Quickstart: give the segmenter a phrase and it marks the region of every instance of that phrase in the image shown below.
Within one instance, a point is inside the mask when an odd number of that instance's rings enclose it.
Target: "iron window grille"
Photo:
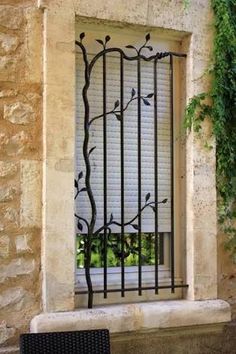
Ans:
[[[83,123],[84,137],[82,150],[85,170],[78,171],[75,181],[75,200],[78,200],[82,193],[87,195],[90,208],[90,217],[81,216],[80,210],[75,212],[76,223],[78,231],[82,240],[86,283],[87,283],[87,291],[76,290],[76,294],[88,294],[88,307],[93,308],[93,294],[103,293],[105,299],[109,293],[120,292],[123,298],[127,291],[137,291],[141,297],[143,290],[153,290],[157,295],[160,289],[170,289],[174,293],[176,288],[187,287],[187,284],[175,284],[174,221],[174,165],[173,161],[174,151],[173,135],[174,131],[174,91],[173,84],[174,80],[173,65],[173,57],[185,58],[187,54],[172,52],[157,52],[152,55],[146,55],[147,51],[153,51],[153,47],[149,45],[150,34],[146,35],[144,44],[139,48],[129,45],[125,47],[134,51],[134,55],[128,55],[122,48],[110,47],[106,46],[111,38],[107,35],[104,40],[99,39],[95,40],[103,47],[91,60],[84,44],[85,33],[80,33],[80,40],[75,42],[82,54],[84,82],[82,93],[84,109],[84,119]],[[157,102],[157,65],[163,59],[168,60],[170,75],[170,157],[171,164],[170,169],[170,188],[171,194],[170,198],[159,199],[158,192],[158,125]],[[125,128],[124,121],[131,103],[137,103],[137,177],[138,181],[137,196],[137,213],[127,221],[125,217],[125,172],[124,167],[125,161],[124,140]],[[119,146],[120,160],[120,220],[116,220],[112,213],[108,213],[108,202],[107,173],[108,164],[107,151],[107,122],[107,118],[111,119],[115,118],[120,123],[120,142]],[[143,104],[153,110],[154,142],[154,197],[150,192],[146,193],[143,203],[142,186],[142,108]],[[95,199],[91,182],[91,157],[97,146],[90,146],[91,126],[98,120],[102,120],[103,139],[102,143],[103,151],[103,224],[97,227],[96,223],[97,215],[97,204]],[[143,286],[143,257],[142,253],[144,233],[142,231],[142,213],[148,209],[154,214],[154,227],[152,239],[153,244],[154,272],[154,281],[152,286]],[[159,285],[159,266],[163,261],[163,233],[158,229],[159,222],[158,209],[161,204],[165,204],[170,203],[171,220],[170,231],[170,283],[166,285]],[[138,279],[138,287],[127,287],[125,276],[125,261],[129,250],[126,241],[126,227],[132,227],[136,233],[136,242],[135,249],[137,256]],[[107,104],[107,58],[108,54],[117,54],[119,59],[120,96],[115,100],[113,109],[108,109]],[[91,78],[94,68],[100,59],[102,63],[102,82],[103,92],[102,113],[91,116],[89,93]],[[103,289],[94,288],[91,277],[91,259],[93,246],[98,239],[100,243],[101,259],[103,270]],[[115,248],[119,266],[121,271],[121,288],[110,288],[108,282],[108,255],[109,247]],[[136,62],[137,86],[131,89],[129,101],[125,102],[124,87],[124,65],[125,61]],[[141,65],[142,61],[152,63],[153,67],[153,87],[152,92],[142,95]],[[119,228],[120,232],[115,244],[111,242],[113,234],[113,227]]]

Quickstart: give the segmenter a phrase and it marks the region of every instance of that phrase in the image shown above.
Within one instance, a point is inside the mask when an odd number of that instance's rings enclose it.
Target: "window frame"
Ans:
[[[44,48],[43,71],[43,94],[44,98],[43,121],[44,128],[43,176],[43,226],[42,249],[42,299],[44,312],[72,311],[75,305],[74,289],[75,257],[74,223],[73,218],[74,140],[75,89],[74,80],[75,67],[74,58],[75,24],[75,15],[84,15],[80,7],[70,2],[62,5],[59,0],[49,4],[46,0],[39,0],[39,5],[44,11]],[[184,296],[191,300],[217,299],[217,243],[216,239],[217,231],[216,208],[215,169],[215,154],[214,141],[212,140],[213,149],[207,152],[199,141],[191,133],[186,140],[186,197],[185,201],[186,221],[181,227],[186,234],[186,279],[190,287]],[[186,94],[182,99],[182,111],[188,99],[204,89],[208,82],[204,79],[196,81],[204,71],[208,64],[204,54],[209,52],[209,39],[199,35],[199,31],[206,34],[205,22],[199,22],[197,26],[188,21],[188,14],[178,19],[172,30],[165,29],[167,22],[161,22],[166,17],[161,13],[152,26],[162,27],[161,32],[168,36],[172,35],[182,40],[182,47],[188,54],[185,79],[186,83]],[[106,17],[116,21],[127,22],[125,14],[116,16],[110,8]],[[94,14],[95,9],[90,8],[90,17],[105,18],[101,12]],[[138,25],[144,25],[135,15],[128,22]],[[206,122],[206,135],[209,130]],[[204,180],[199,176],[204,173]],[[57,262],[60,258],[64,262]]]

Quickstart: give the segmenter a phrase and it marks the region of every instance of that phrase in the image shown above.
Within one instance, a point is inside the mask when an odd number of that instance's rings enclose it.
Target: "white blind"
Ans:
[[[171,232],[171,192],[170,129],[170,74],[168,61],[161,60],[157,65],[157,87],[158,139],[158,201],[168,198],[168,203],[158,205],[158,223],[160,232]],[[137,100],[134,100],[124,114],[124,171],[125,179],[124,198],[125,222],[130,221],[138,212],[138,184],[137,121]],[[106,116],[107,122],[107,209],[108,220],[111,212],[116,221],[120,222],[121,216],[121,193],[120,182],[121,178],[120,139],[120,123],[113,114]],[[154,178],[154,110],[152,97],[150,106],[142,104],[142,145],[142,200],[144,205],[146,193],[151,193],[150,201],[154,200],[155,183]],[[96,145],[96,148],[90,156],[91,166],[91,184],[97,207],[97,215],[96,228],[103,226],[103,117],[91,124],[90,131],[89,149]],[[81,54],[77,53],[76,60],[76,79],[77,89],[76,94],[77,104],[76,127],[76,173],[81,171],[85,172],[85,168],[82,151],[84,136],[83,122],[84,118],[84,111],[82,95],[82,90],[84,83],[84,66]],[[90,107],[90,119],[103,113],[103,87],[102,58],[96,64],[93,70],[88,95]],[[120,98],[120,59],[113,54],[107,56],[107,111],[112,110],[116,100]],[[137,62],[124,61],[124,105],[130,100],[132,87],[137,91]],[[153,62],[142,62],[141,69],[141,95],[153,94]],[[76,210],[79,215],[87,219],[91,218],[91,209],[86,193],[81,193],[76,203]],[[151,208],[147,208],[142,214],[142,232],[154,232],[154,214]],[[125,230],[129,232],[134,232],[133,227],[128,226]],[[118,227],[113,227],[112,232],[120,232]],[[82,188],[85,179],[80,180]],[[91,58],[95,55],[91,53]]]

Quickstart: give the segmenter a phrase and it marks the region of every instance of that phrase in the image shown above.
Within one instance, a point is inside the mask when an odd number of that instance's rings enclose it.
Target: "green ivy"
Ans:
[[[212,78],[212,84],[209,92],[202,93],[192,98],[186,109],[184,125],[188,130],[192,129],[196,132],[200,132],[202,123],[207,116],[212,122],[213,128],[213,132],[216,142],[216,175],[217,181],[219,221],[223,230],[227,236],[226,247],[232,254],[236,261],[236,230],[235,226],[236,218],[236,0],[211,0],[212,7],[215,15],[215,28],[214,47],[213,54],[214,62],[210,71]]]

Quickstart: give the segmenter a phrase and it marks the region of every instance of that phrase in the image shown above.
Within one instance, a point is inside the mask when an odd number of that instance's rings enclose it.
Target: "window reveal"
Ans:
[[[80,39],[76,44],[82,52],[79,67],[83,68],[80,72],[79,82],[82,87],[82,99],[79,107],[77,159],[79,168],[75,182],[76,216],[79,238],[78,243],[82,256],[79,260],[85,267],[85,272],[88,289],[88,307],[92,307],[94,293],[103,292],[106,298],[108,292],[119,291],[123,297],[126,291],[137,290],[140,296],[145,288],[142,284],[142,266],[146,264],[148,257],[154,262],[155,278],[152,288],[156,294],[161,287],[158,281],[158,267],[162,257],[163,234],[168,233],[170,237],[171,269],[171,283],[164,288],[171,288],[173,292],[175,288],[183,285],[176,285],[174,279],[174,220],[173,199],[174,195],[173,146],[173,57],[184,57],[185,55],[171,52],[151,53],[153,48],[149,45],[150,35],[146,35],[145,43],[138,49],[130,45],[125,48],[133,55],[128,55],[120,48],[108,48],[109,36],[97,41],[103,48],[99,53],[92,55],[87,52],[83,41],[85,34],[81,32]],[[107,269],[110,265],[109,251],[112,251],[121,270],[121,289],[110,289],[107,280]],[[103,266],[104,272],[103,290],[95,290],[91,281],[90,268],[94,265],[93,250],[96,246],[100,253],[98,257],[98,264]],[[134,264],[138,266],[138,288],[127,288],[125,284],[125,267],[129,256],[136,256]]]

